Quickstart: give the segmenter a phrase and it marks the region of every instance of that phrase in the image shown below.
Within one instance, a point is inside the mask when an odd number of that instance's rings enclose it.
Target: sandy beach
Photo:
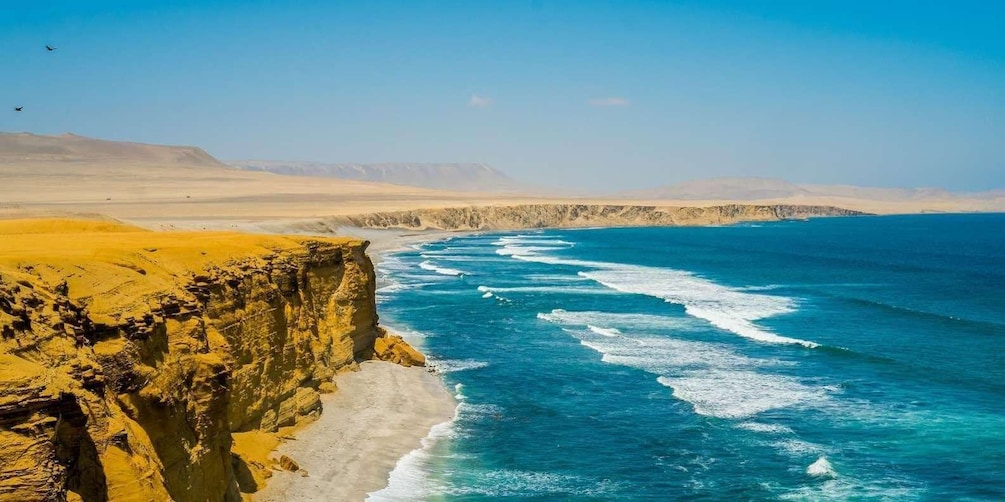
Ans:
[[[280,444],[273,456],[288,455],[309,473],[307,477],[285,471],[277,471],[263,489],[252,496],[254,501],[296,501],[365,500],[368,494],[386,487],[391,473],[402,458],[420,447],[432,428],[453,419],[456,402],[439,377],[423,368],[407,368],[381,361],[366,361],[360,364],[360,371],[338,376],[335,381],[338,389],[334,394],[322,397],[324,410],[319,420],[298,431],[294,440]],[[368,254],[376,265],[383,254],[401,249],[409,245],[445,238],[461,232],[384,230],[341,227],[336,234],[366,239],[371,242]]]
[[[361,364],[361,371],[341,375],[336,378],[337,392],[322,398],[324,411],[318,420],[296,433],[296,439],[282,443],[275,455],[287,455],[308,472],[308,476],[283,471],[275,473],[264,489],[253,496],[255,501],[364,501],[367,495],[386,486],[389,474],[401,458],[420,446],[432,427],[451,420],[455,411],[454,399],[437,376],[422,368],[407,368],[381,361],[368,361]]]

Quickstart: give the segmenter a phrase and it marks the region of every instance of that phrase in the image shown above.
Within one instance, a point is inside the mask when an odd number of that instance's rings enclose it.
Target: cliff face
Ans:
[[[374,273],[362,240],[291,238],[218,233],[157,233],[109,223],[55,221],[0,222],[0,500],[238,500],[242,491],[253,491],[263,465],[232,451],[233,432],[272,431],[321,412],[318,393],[335,390],[330,378],[338,372],[355,367],[355,357],[372,354],[376,337],[381,336],[374,304]]]
[[[771,221],[819,216],[845,216],[865,214],[860,212],[825,206],[767,205],[729,205],[702,207],[672,207],[621,205],[542,204],[538,205],[494,206],[435,209],[374,213],[339,218],[340,223],[365,228],[392,228],[458,230],[501,230],[505,229],[610,226],[652,226],[719,225],[750,221]]]

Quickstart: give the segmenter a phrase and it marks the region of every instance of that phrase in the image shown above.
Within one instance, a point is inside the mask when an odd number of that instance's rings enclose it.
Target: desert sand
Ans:
[[[672,198],[677,193],[643,193],[602,196],[573,196],[437,190],[365,181],[280,175],[231,168],[194,147],[167,147],[92,140],[75,136],[45,137],[30,135],[0,135],[0,186],[0,217],[44,215],[103,215],[153,229],[257,229],[264,232],[297,232],[310,228],[310,224],[331,217],[417,209],[477,206],[508,206],[524,204],[624,204],[666,207],[703,207],[735,203],[763,205],[786,204],[831,206],[880,214],[969,211],[1005,211],[1005,197],[969,198],[936,193],[920,198],[871,197],[869,190],[848,190],[827,194],[806,191],[778,194],[783,196],[738,199],[710,196],[715,190],[702,192],[704,198]]]
[[[400,458],[421,445],[421,441],[433,426],[451,420],[455,410],[454,400],[438,377],[422,368],[406,368],[387,362],[370,361],[360,364],[361,371],[339,375],[335,381],[339,391],[322,398],[324,410],[317,422],[309,424],[297,434],[297,439],[281,443],[276,454],[290,456],[307,472],[306,478],[297,472],[280,471],[275,473],[265,488],[253,496],[256,501],[342,501],[365,500],[367,494],[381,489],[387,484],[388,476]]]
[[[446,191],[373,182],[281,175],[230,168],[197,148],[156,146],[96,141],[73,136],[0,135],[0,170],[0,219],[46,216],[70,216],[101,220],[118,220],[151,230],[220,230],[259,234],[348,235],[368,240],[370,256],[414,242],[450,235],[410,230],[379,230],[348,227],[340,217],[422,209],[548,204],[628,205],[666,207],[707,207],[739,202],[731,199],[673,199],[657,193],[601,197],[525,195],[509,193]],[[419,445],[432,426],[450,419],[454,411],[452,399],[437,377],[419,369],[368,361],[361,372],[338,376],[338,392],[322,397],[325,410],[318,420],[278,447],[278,452],[292,457],[309,475],[277,471],[256,500],[361,500],[370,492],[382,489],[397,460]],[[803,192],[783,196],[742,200],[741,204],[795,204],[829,206],[881,214],[1005,210],[1005,200],[934,196],[912,199],[868,198],[857,191],[826,195]],[[122,236],[107,237],[114,243]]]

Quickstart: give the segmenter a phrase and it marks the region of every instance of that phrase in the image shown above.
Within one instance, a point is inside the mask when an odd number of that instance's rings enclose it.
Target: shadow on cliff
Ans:
[[[240,492],[248,494],[256,492],[261,488],[255,480],[251,468],[244,459],[237,455],[232,455],[232,460],[234,473]]]
[[[87,428],[87,417],[83,412],[77,399],[66,394],[61,400],[53,440],[56,460],[66,468],[66,489],[78,494],[84,502],[102,502],[108,500],[107,484],[103,466],[96,445]]]

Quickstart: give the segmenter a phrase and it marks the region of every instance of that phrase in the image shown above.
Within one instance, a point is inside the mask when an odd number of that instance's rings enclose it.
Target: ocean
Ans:
[[[382,322],[422,348],[456,394],[459,404],[455,421],[436,427],[420,448],[398,462],[387,489],[371,494],[370,500],[488,500],[503,497],[530,500],[1005,500],[1005,214],[834,218],[694,228],[625,228],[529,231],[462,236],[383,256],[379,266],[378,304]]]

